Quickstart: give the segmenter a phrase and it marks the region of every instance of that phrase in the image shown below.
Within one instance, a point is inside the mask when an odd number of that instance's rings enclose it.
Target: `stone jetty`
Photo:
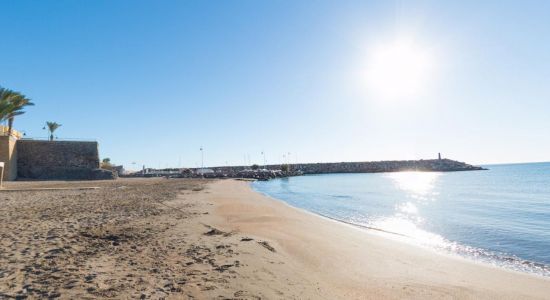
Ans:
[[[266,180],[278,177],[282,177],[295,176],[307,174],[351,173],[373,173],[390,172],[413,171],[438,172],[471,171],[484,170],[484,168],[457,161],[446,159],[432,159],[428,160],[414,160],[355,162],[315,163],[286,164],[275,164],[263,166],[226,166],[205,168],[177,169],[148,169],[125,176],[136,177],[193,177],[216,178],[248,178],[262,180]]]
[[[357,162],[322,163],[296,164],[290,165],[290,169],[294,169],[299,170],[305,174],[345,173],[370,173],[389,172],[412,171],[433,171],[440,172],[465,171],[484,170],[484,168],[448,159],[432,159],[430,160],[413,160],[391,161]],[[268,166],[269,169],[277,166]]]
[[[310,163],[290,164],[286,167],[284,167],[289,170],[281,173],[282,164],[275,164],[264,166],[258,166],[262,170],[252,171],[249,166],[233,166],[213,167],[208,169],[212,171],[207,177],[242,177],[243,174],[256,174],[252,178],[265,176],[266,171],[278,172],[265,177],[296,176],[294,175],[311,174],[346,173],[372,173],[389,172],[412,171],[448,172],[457,171],[468,171],[485,170],[484,168],[457,161],[446,159],[432,159],[428,160],[411,160],[389,161],[353,162],[317,163]],[[195,172],[195,169],[191,169],[190,172]]]

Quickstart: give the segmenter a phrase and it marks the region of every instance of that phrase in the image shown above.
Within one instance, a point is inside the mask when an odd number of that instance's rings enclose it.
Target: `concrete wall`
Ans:
[[[99,159],[98,142],[69,141],[49,141],[27,140],[19,140],[17,143],[17,177],[22,179],[111,179],[113,176],[112,172],[99,169],[100,164]]]
[[[17,176],[17,150],[16,152],[17,139],[12,136],[0,136],[0,162],[4,162],[5,164],[4,172],[3,176],[4,180],[15,180]]]

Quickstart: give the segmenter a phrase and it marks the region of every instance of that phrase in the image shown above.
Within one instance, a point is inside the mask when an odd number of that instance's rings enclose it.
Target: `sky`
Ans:
[[[201,146],[205,166],[257,164],[271,163],[362,161],[436,158],[439,151],[444,157],[476,164],[550,161],[550,1],[208,1],[0,1],[1,10],[0,85],[26,94],[36,104],[15,120],[15,128],[26,133],[27,138],[45,138],[44,122],[53,121],[63,124],[56,133],[59,139],[98,140],[101,157],[130,169],[201,166]]]

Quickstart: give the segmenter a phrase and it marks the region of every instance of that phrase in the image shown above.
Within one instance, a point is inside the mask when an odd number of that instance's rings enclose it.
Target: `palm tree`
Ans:
[[[48,130],[50,133],[50,141],[53,141],[54,137],[53,133],[62,125],[55,122],[52,122],[48,121],[47,123],[46,121],[47,128],[48,126]]]
[[[9,113],[8,120],[8,131],[10,135],[11,135],[13,127],[13,124],[15,116],[20,115],[26,113],[22,110],[27,106],[32,106],[35,104],[29,101],[31,100],[25,96],[21,94],[20,94],[11,98],[11,112]]]
[[[12,90],[0,87],[0,122],[2,122],[8,119],[11,109],[11,99],[16,96],[17,96],[17,92],[16,92]]]
[[[33,106],[34,104],[24,95],[18,92],[8,89],[0,87],[0,121],[8,120],[8,135],[11,135],[13,127],[13,123],[16,116],[24,113],[23,109],[27,106]]]

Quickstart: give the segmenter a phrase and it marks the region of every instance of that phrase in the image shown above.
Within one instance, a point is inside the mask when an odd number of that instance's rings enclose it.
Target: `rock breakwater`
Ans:
[[[356,162],[321,163],[299,164],[291,165],[291,169],[295,169],[299,170],[305,174],[344,173],[368,173],[389,172],[412,171],[435,171],[439,172],[462,171],[484,170],[484,168],[448,159],[435,159],[431,160],[413,160],[391,161]],[[269,169],[274,166],[268,166]]]
[[[291,175],[312,174],[341,173],[370,173],[389,172],[412,171],[432,171],[439,172],[466,171],[485,170],[484,168],[453,160],[447,159],[433,159],[429,160],[410,160],[388,161],[352,162],[312,163],[288,164],[288,171]],[[224,173],[230,177],[237,175],[250,168],[246,166],[224,166],[210,168],[214,174]],[[273,165],[261,166],[259,168],[275,171],[281,171],[282,165],[278,164],[271,164]]]

